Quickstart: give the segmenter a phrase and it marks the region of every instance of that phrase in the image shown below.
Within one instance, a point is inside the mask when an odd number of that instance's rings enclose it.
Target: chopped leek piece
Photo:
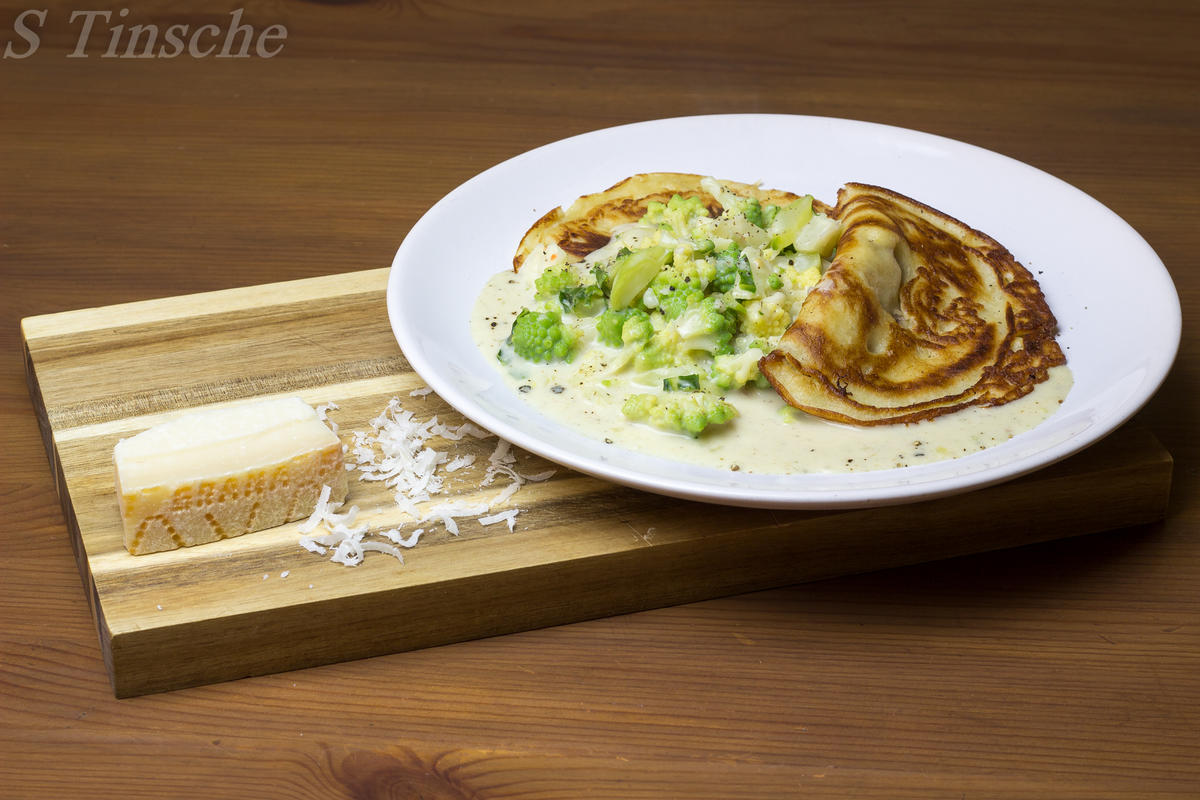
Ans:
[[[796,237],[813,216],[812,206],[813,200],[812,195],[807,195],[778,210],[767,231],[772,235],[770,246],[773,250],[780,251],[792,244]]]
[[[692,391],[700,389],[698,373],[664,378],[663,383],[663,391]]]
[[[627,307],[645,290],[666,264],[672,254],[671,250],[662,246],[655,246],[641,250],[637,250],[619,260],[614,267],[609,302],[610,308],[617,310]]]
[[[837,221],[818,213],[812,217],[798,233],[793,242],[796,252],[817,253],[823,257],[829,257],[836,246],[841,234],[841,226]]]

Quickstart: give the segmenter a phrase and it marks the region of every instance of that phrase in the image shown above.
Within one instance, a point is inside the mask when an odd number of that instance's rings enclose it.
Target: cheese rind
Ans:
[[[126,550],[136,555],[202,544],[269,528],[311,515],[324,485],[330,485],[332,501],[343,501],[349,489],[340,441],[308,405],[293,397],[189,414],[150,429],[118,443],[113,455]]]

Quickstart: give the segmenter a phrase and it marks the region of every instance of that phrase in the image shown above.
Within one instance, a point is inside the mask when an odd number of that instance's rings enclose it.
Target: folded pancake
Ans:
[[[974,405],[1001,405],[1025,395],[1047,378],[1049,369],[1066,361],[1055,339],[1057,324],[1034,277],[997,241],[936,210],[887,189],[852,182],[841,189],[834,214],[844,227],[834,260],[775,349],[761,360],[760,369],[788,404],[825,419],[859,425],[918,422]]]
[[[686,197],[699,196],[713,217],[719,215],[723,209],[719,201],[700,184],[705,176],[681,173],[646,173],[632,176],[601,192],[580,197],[568,207],[558,207],[547,213],[525,234],[514,256],[514,270],[519,270],[529,255],[539,248],[554,244],[563,250],[573,259],[579,259],[607,244],[617,226],[637,221],[646,213],[648,204],[653,201],[667,203],[676,194]],[[799,197],[787,191],[765,189],[749,184],[720,180],[725,187],[739,196],[755,198],[762,203],[786,204]],[[818,201],[814,201],[813,209],[828,214],[832,210]]]

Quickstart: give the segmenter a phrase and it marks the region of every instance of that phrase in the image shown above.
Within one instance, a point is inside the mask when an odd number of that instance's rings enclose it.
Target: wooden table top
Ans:
[[[59,1],[0,9],[0,138],[0,341],[7,356],[0,363],[0,491],[8,522],[0,531],[0,797],[488,798],[973,797],[1179,798],[1200,796],[1200,441],[1196,424],[1200,339],[1191,319],[1200,304],[1200,226],[1200,6],[1185,2],[746,4],[715,3],[247,3],[237,21],[252,27],[247,58],[218,58],[234,7],[199,11],[148,1],[102,16]],[[876,121],[944,135],[1007,154],[1065,179],[1116,211],[1147,239],[1172,272],[1185,312],[1183,343],[1172,375],[1140,416],[1176,459],[1171,511],[1163,524],[377,658],[117,701],[113,698],[25,382],[18,320],[28,315],[386,266],[408,229],[433,202],[475,173],[532,147],[592,129],[653,118],[727,112],[810,114]],[[158,58],[124,58],[133,25],[159,26]],[[1130,285],[1129,331],[1137,336],[1137,285]]]

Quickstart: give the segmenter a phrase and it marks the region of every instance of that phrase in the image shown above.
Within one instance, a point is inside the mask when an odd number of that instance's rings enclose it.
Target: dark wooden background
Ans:
[[[1200,6],[1193,2],[697,2],[273,2],[242,5],[244,24],[287,26],[283,50],[273,58],[103,58],[114,24],[227,25],[233,6],[131,1],[94,29],[83,58],[71,58],[82,24],[69,15],[101,5],[48,3],[36,53],[0,60],[0,413],[5,435],[0,464],[0,797],[475,798],[681,797],[1028,798],[1200,797],[1200,438],[1196,430],[1200,338],[1193,323],[1200,291]],[[1090,193],[1137,227],[1170,268],[1184,304],[1184,340],[1173,374],[1141,416],[1176,458],[1174,497],[1166,523],[1021,549],[304,671],[121,701],[113,700],[25,385],[18,320],[47,312],[386,266],[408,229],[431,204],[468,177],[525,149],[596,128],[660,117],[723,112],[809,113],[894,124],[965,140],[1038,166]],[[29,50],[12,25],[26,5],[0,5],[0,49]],[[1111,321],[1138,336],[1137,274],[1129,274],[1129,316]],[[1030,213],[1054,214],[1029,197]]]

